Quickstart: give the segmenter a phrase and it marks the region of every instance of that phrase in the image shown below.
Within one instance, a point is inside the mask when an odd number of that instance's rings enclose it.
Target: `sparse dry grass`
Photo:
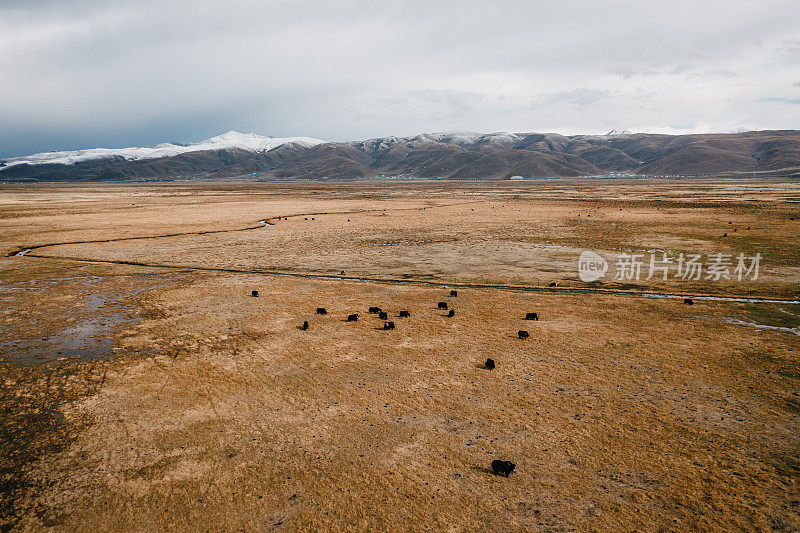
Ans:
[[[4,452],[2,510],[18,528],[92,529],[403,530],[636,530],[720,529],[795,530],[800,528],[800,459],[797,448],[799,336],[783,330],[760,329],[733,321],[788,327],[800,325],[797,305],[658,300],[619,295],[553,294],[465,287],[454,300],[443,287],[158,268],[30,257],[2,259],[3,339],[3,422]],[[269,229],[43,248],[36,254],[155,263],[352,275],[537,286],[552,281],[578,286],[573,262],[581,249],[727,246],[735,249],[765,246],[769,277],[747,289],[764,296],[796,296],[798,222],[787,220],[795,207],[773,189],[797,190],[797,183],[762,182],[736,194],[757,198],[756,208],[727,197],[726,189],[702,183],[639,184],[606,182],[517,184],[309,185],[296,190],[275,185],[119,186],[12,189],[0,196],[1,245],[9,251],[25,245],[248,227],[260,218],[307,213],[346,213],[290,218]],[[112,338],[114,348],[89,340],[76,348],[99,359],[57,358],[51,339],[80,339],[80,332]],[[411,319],[394,318],[397,330],[384,332],[367,307],[411,311]],[[511,458],[518,470],[506,480],[487,471],[493,458]],[[753,233],[731,244],[716,235],[729,220]],[[457,311],[451,320],[434,308],[439,300],[448,300]],[[693,291],[738,292],[739,286],[692,287]],[[494,372],[480,368],[487,356],[498,362]],[[521,321],[526,311],[538,311],[540,322]],[[41,360],[8,363],[28,352]],[[41,198],[57,199],[57,207],[36,206]],[[519,328],[531,331],[529,342],[516,339]],[[351,311],[362,314],[358,323],[343,322]],[[329,309],[327,318],[313,314],[318,305]]]

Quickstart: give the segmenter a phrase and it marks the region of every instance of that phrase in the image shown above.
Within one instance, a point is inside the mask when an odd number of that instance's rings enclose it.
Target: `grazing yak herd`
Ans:
[[[388,320],[388,312],[376,306],[368,307],[368,313],[377,315],[379,319],[384,321],[383,330],[394,330],[395,326],[394,322]],[[444,301],[440,301],[437,305],[437,310],[444,310],[448,311],[444,316],[452,319],[455,315],[455,310],[449,307],[448,303]],[[537,312],[528,312],[525,316],[525,320],[539,321]],[[517,335],[520,340],[527,340],[530,336],[529,332],[525,330],[519,330]],[[346,322],[355,322],[359,320],[359,314],[356,313],[347,315]],[[407,310],[402,310],[397,314],[398,318],[410,318],[410,312]],[[491,359],[487,359],[486,368],[490,370],[495,368],[495,362]],[[327,309],[320,307],[316,309],[316,314],[321,315],[327,315]],[[307,320],[298,328],[304,331],[309,329],[309,324]],[[450,290],[450,297],[458,297],[457,290]],[[258,297],[259,294],[257,290],[252,290],[252,297]]]
[[[505,460],[494,460],[491,464],[491,469],[495,475],[501,475],[507,477],[514,471],[516,466],[513,462]],[[395,322],[388,320],[388,312],[376,306],[368,307],[368,313],[372,315],[377,315],[378,319],[384,321],[382,330],[395,330]],[[451,318],[455,316],[455,310],[449,307],[449,304],[445,301],[439,301],[436,309],[447,311],[444,317]],[[495,361],[491,358],[487,358],[484,364],[484,368],[488,370],[493,370],[496,366]],[[539,319],[537,312],[527,312],[524,318],[526,320],[538,321]],[[353,313],[346,316],[346,322],[355,322],[359,320],[359,313]],[[524,330],[518,330],[518,339],[525,340],[529,338],[529,332]],[[396,317],[403,318],[410,318],[412,314],[407,310],[401,310]],[[316,308],[316,315],[327,315],[327,308],[320,307]],[[309,323],[306,319],[298,329],[305,331],[309,329]],[[453,298],[458,297],[458,292],[452,289],[449,296]],[[256,290],[252,290],[251,297],[258,297],[260,293]]]

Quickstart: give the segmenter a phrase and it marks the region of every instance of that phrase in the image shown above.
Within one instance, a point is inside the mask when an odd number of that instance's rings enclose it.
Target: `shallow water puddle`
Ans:
[[[89,276],[48,281],[44,283],[25,282],[2,287],[7,291],[2,303],[8,312],[4,338],[0,343],[0,362],[32,364],[56,360],[64,357],[92,360],[114,357],[114,334],[125,327],[136,323],[137,299],[142,293],[172,284],[172,278],[152,278],[145,276]]]
[[[745,321],[731,318],[727,318],[726,322],[733,324],[756,328],[759,330],[766,330],[786,332],[795,335],[800,336],[800,326],[794,327],[774,326]]]

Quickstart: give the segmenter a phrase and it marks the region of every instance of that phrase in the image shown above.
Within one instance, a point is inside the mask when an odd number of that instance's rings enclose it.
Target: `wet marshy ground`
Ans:
[[[36,493],[43,481],[30,476],[30,469],[37,461],[63,450],[90,420],[73,419],[66,425],[62,411],[65,405],[93,394],[102,387],[109,365],[116,356],[142,356],[148,353],[121,349],[116,344],[116,338],[124,328],[134,325],[145,311],[141,305],[142,297],[149,291],[173,284],[181,278],[179,274],[157,275],[107,275],[84,268],[56,276],[46,275],[31,279],[17,279],[0,284],[0,327],[3,331],[0,349],[0,439],[0,531],[12,528],[18,514],[37,510],[19,508],[22,504],[30,505],[36,498],[25,497]]]

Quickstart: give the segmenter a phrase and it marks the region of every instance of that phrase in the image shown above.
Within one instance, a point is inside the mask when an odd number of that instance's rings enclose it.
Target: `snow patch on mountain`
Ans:
[[[479,133],[464,131],[458,131],[454,132],[425,133],[411,138],[409,142],[414,143],[436,142],[460,145],[466,145],[473,144],[483,135]]]
[[[221,135],[210,138],[200,142],[191,144],[163,143],[152,146],[135,147],[116,149],[97,148],[71,151],[55,151],[17,157],[7,158],[4,161],[7,166],[22,164],[38,165],[43,164],[57,164],[70,165],[84,161],[120,157],[127,160],[133,160],[152,159],[175,156],[180,154],[207,150],[240,149],[252,152],[264,152],[286,144],[294,144],[306,148],[325,143],[325,141],[308,137],[270,137],[249,133],[242,133],[230,131]]]
[[[458,131],[454,132],[426,133],[410,138],[408,142],[415,143],[436,142],[466,146],[476,144],[504,144],[516,142],[523,138],[528,134],[515,133],[507,132],[483,133],[464,131]]]
[[[445,144],[452,144],[460,146],[468,146],[478,144],[511,144],[519,141],[530,134],[522,133],[499,132],[487,134],[467,131],[453,131],[451,132],[425,133],[414,136],[402,137],[393,136],[370,139],[362,141],[353,141],[349,143],[353,146],[362,150],[366,149],[372,151],[389,149],[400,144],[406,144],[413,148],[421,145],[438,143]]]

